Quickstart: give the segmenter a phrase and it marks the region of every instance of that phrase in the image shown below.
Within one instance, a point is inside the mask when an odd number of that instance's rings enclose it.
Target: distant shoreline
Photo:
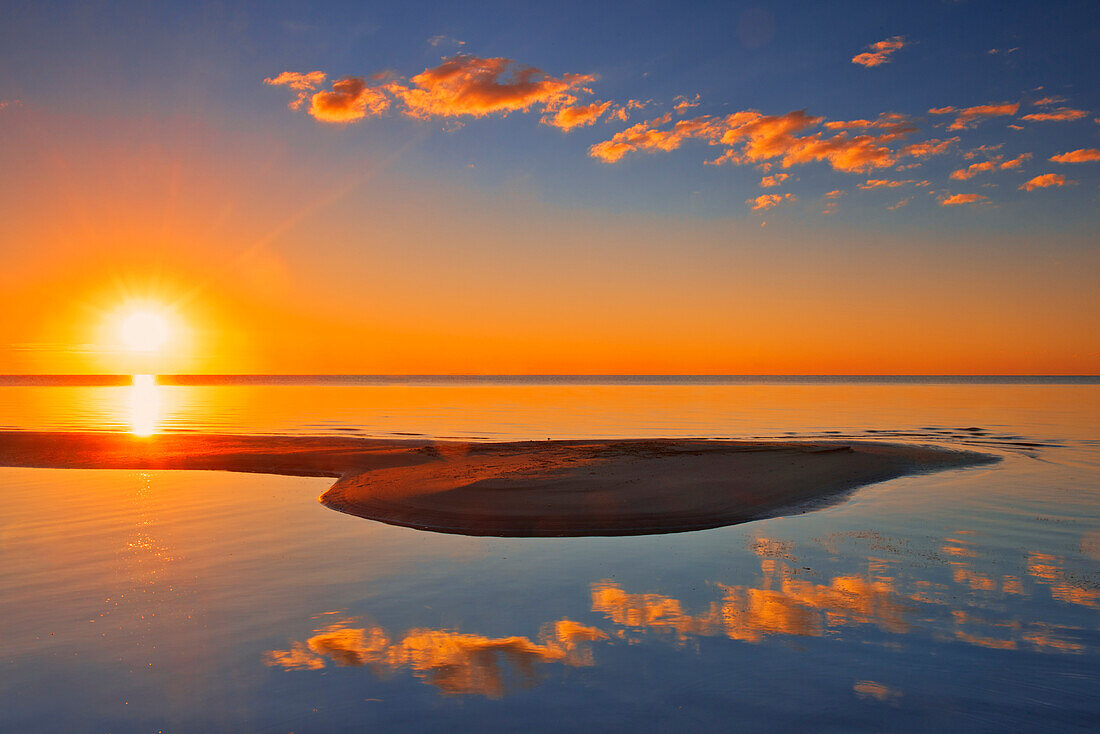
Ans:
[[[680,385],[750,385],[754,384],[861,385],[907,385],[1100,385],[1100,375],[608,375],[604,374],[476,375],[471,374],[435,375],[319,375],[297,374],[157,374],[157,384],[173,386],[285,386],[485,385],[637,385],[641,386]],[[16,375],[0,375],[0,386],[126,386],[133,383],[133,374],[46,375],[20,374]]]
[[[906,475],[989,464],[998,460],[990,455],[935,447],[858,441],[740,441],[696,439],[583,440],[480,443],[328,437],[175,433],[140,437],[125,433],[0,431],[0,466],[50,468],[165,470],[199,469],[337,478],[320,500],[333,509],[386,523],[439,532],[502,537],[555,537],[665,533],[711,528],[802,511],[837,498],[858,487]]]

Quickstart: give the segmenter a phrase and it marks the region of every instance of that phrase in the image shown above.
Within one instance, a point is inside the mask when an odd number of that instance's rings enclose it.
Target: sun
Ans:
[[[143,308],[124,312],[121,316],[119,322],[119,334],[124,345],[132,351],[147,352],[159,351],[169,339],[169,324],[164,315],[152,309]]]

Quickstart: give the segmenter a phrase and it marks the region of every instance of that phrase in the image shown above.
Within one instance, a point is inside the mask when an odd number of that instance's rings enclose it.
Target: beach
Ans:
[[[855,487],[911,474],[992,463],[997,458],[975,452],[927,446],[849,441],[744,441],[671,439],[475,442],[343,438],[339,437],[166,434],[147,436],[102,432],[0,432],[0,465],[44,468],[193,469],[339,478],[319,499],[331,508],[380,522],[439,532],[508,537],[554,537],[682,532],[735,524],[818,506]]]

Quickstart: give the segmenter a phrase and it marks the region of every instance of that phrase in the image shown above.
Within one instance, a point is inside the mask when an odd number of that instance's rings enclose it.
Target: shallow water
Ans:
[[[630,538],[504,539],[447,536],[382,525],[331,511],[315,502],[330,480],[221,473],[0,469],[0,731],[453,731],[457,730],[926,731],[1090,730],[1100,715],[1100,449],[1097,439],[1100,391],[1096,385],[692,384],[684,385],[521,385],[154,387],[156,409],[132,387],[0,387],[0,421],[16,427],[319,433],[346,427],[370,434],[499,438],[682,435],[729,436],[841,435],[976,448],[1004,457],[994,466],[903,478],[859,489],[841,504],[806,514],[699,532]]]

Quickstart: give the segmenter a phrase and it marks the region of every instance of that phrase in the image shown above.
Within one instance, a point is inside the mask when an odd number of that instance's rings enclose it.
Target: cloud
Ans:
[[[716,123],[708,116],[678,122],[669,130],[657,130],[658,126],[669,123],[671,116],[667,114],[659,118],[638,123],[616,134],[609,140],[598,143],[590,147],[588,155],[608,163],[618,162],[629,152],[640,151],[647,152],[676,150],[687,138],[713,136]]]
[[[693,98],[689,98],[683,95],[680,95],[674,98],[674,110],[677,112],[683,112],[688,109],[696,107],[701,104],[701,94],[696,94]]]
[[[323,91],[313,94],[308,112],[317,120],[334,123],[348,123],[357,121],[366,117],[380,114],[390,107],[390,100],[381,89],[367,86],[365,80],[359,77],[346,77],[334,82],[331,91]]]
[[[825,194],[825,198],[835,199],[842,196],[846,193],[842,190],[836,189],[838,190],[833,190]]]
[[[889,62],[891,55],[907,45],[903,36],[896,36],[885,40],[871,44],[868,52],[861,53],[852,58],[850,62],[867,67],[876,67]]]
[[[459,54],[444,60],[442,64],[413,76],[408,85],[392,81],[386,88],[405,105],[405,114],[417,118],[469,116],[480,117],[496,113],[506,114],[541,106],[553,111],[576,102],[575,92],[591,92],[584,86],[596,80],[595,75],[565,74],[560,77],[551,76],[534,67],[520,65],[507,58],[484,58]]]
[[[645,107],[647,103],[639,100],[630,99],[625,104],[618,106],[609,114],[608,119],[617,119],[624,122],[628,120],[630,116],[630,111],[634,109],[641,109]]]
[[[946,197],[941,201],[941,205],[946,206],[952,206],[970,204],[980,204],[989,201],[988,197],[976,194],[957,194]]]
[[[935,139],[931,139],[921,142],[908,145],[902,148],[899,152],[899,156],[906,157],[927,158],[932,156],[944,154],[951,146],[957,144],[960,140],[959,136],[943,140]]]
[[[906,180],[896,181],[880,179],[868,179],[864,184],[860,184],[857,186],[861,189],[890,188],[896,188],[908,184],[915,183],[915,180]]]
[[[781,116],[764,116],[754,111],[736,113],[726,118],[724,129],[718,141],[721,145],[731,146],[725,157],[734,162],[759,162],[776,159],[785,167],[817,161],[828,162],[836,171],[857,172],[894,165],[895,156],[885,145],[916,130],[906,122],[888,116],[867,126],[881,134],[850,136],[846,129],[830,137],[817,133],[799,137],[795,135],[819,124],[823,118],[811,117],[802,110],[791,112]],[[855,121],[861,126],[867,121]],[[733,147],[740,145],[740,152]],[[854,125],[850,122],[838,124]]]
[[[1032,158],[1032,153],[1023,153],[1015,158],[1005,161],[1000,164],[1000,168],[1004,170],[1020,168],[1023,162]]]
[[[324,72],[320,71],[315,71],[304,73],[285,71],[272,78],[265,78],[264,83],[271,85],[278,85],[287,86],[294,90],[311,90],[315,89],[325,80],[326,76]]]
[[[907,116],[896,113],[884,113],[874,120],[859,119],[846,121],[829,121],[824,123],[823,127],[830,130],[866,130],[870,129],[899,132],[907,134],[916,130],[911,120]]]
[[[1034,113],[1022,116],[1021,119],[1028,121],[1071,121],[1080,119],[1086,117],[1089,112],[1065,107],[1061,107],[1056,110],[1049,112]]]
[[[985,172],[993,170],[997,167],[996,161],[985,161],[974,164],[965,169],[960,169],[955,171],[950,174],[950,178],[954,180],[968,180],[981,172]]]
[[[775,161],[784,168],[816,161],[828,162],[836,171],[859,172],[894,165],[897,156],[886,146],[916,129],[898,115],[885,115],[876,121],[854,121],[833,123],[833,129],[847,127],[835,135],[828,136],[821,132],[799,135],[822,123],[824,118],[809,116],[803,109],[776,116],[767,116],[750,109],[722,117],[705,116],[679,121],[667,129],[661,129],[671,121],[670,115],[638,124],[589,149],[590,156],[611,163],[621,160],[627,153],[638,151],[672,151],[690,139],[698,139],[727,149],[709,164],[763,164]],[[850,135],[848,129],[865,128],[877,134]]]
[[[954,171],[949,175],[952,180],[968,180],[979,173],[997,170],[1006,170],[1020,168],[1023,162],[1032,158],[1032,153],[1024,153],[1014,158],[1003,162],[1003,156],[997,156],[986,161],[973,164],[967,168]],[[994,150],[1002,146],[982,146],[986,148]]]
[[[928,113],[939,115],[956,114],[956,118],[948,127],[948,131],[962,130],[974,127],[983,120],[993,117],[1015,115],[1019,109],[1019,103],[1002,103],[981,105],[961,109],[950,106],[946,107],[929,109]]]
[[[968,160],[975,158],[981,153],[987,153],[994,152],[1002,148],[1004,144],[995,144],[997,145],[989,144],[984,144],[973,150],[966,152],[963,157]]]
[[[766,188],[778,186],[790,176],[789,174],[779,173],[773,175],[765,176],[761,179],[760,186]]]
[[[405,115],[420,119],[470,116],[479,117],[541,108],[547,115],[546,124],[556,124],[560,120],[564,129],[582,124],[604,103],[595,103],[557,117],[558,112],[577,105],[577,94],[592,92],[586,87],[597,78],[591,75],[571,74],[553,77],[536,68],[517,64],[507,58],[483,58],[457,53],[435,67],[427,69],[407,80],[383,73],[374,75],[370,85],[361,77],[346,77],[334,82],[331,91],[320,91],[310,95],[325,79],[325,73],[318,71],[306,73],[286,72],[264,81],[268,84],[286,86],[298,93],[290,107],[299,109],[306,99],[310,99],[309,114],[324,122],[347,123],[378,115],[395,106]]]
[[[441,45],[446,45],[461,46],[465,45],[465,41],[459,40],[453,37],[443,34],[430,37],[427,42],[433,47],[437,47]]]
[[[1049,106],[1067,101],[1065,98],[1057,96],[1049,96],[1034,101],[1032,104],[1035,106]]]
[[[265,84],[276,86],[285,86],[297,92],[296,98],[287,104],[290,109],[299,109],[313,90],[320,86],[326,78],[326,74],[321,71],[315,71],[304,73],[285,71],[275,77],[263,79]]]
[[[555,112],[546,114],[541,120],[542,123],[554,126],[568,132],[574,128],[591,125],[612,106],[612,102],[596,102],[586,105],[576,105],[560,107]]]
[[[1053,156],[1048,160],[1053,162],[1064,163],[1100,162],[1100,149],[1080,149]]]
[[[1064,176],[1060,174],[1049,173],[1037,176],[1031,179],[1018,188],[1022,190],[1031,191],[1038,188],[1055,187],[1060,187],[1066,185],[1066,181]]]
[[[887,210],[896,210],[908,205],[910,199],[906,198],[899,201],[893,205],[887,206]]]
[[[757,197],[746,200],[746,203],[750,205],[753,210],[767,210],[775,207],[784,201],[788,201],[792,202],[797,200],[793,194],[788,193],[784,194],[764,194]]]

